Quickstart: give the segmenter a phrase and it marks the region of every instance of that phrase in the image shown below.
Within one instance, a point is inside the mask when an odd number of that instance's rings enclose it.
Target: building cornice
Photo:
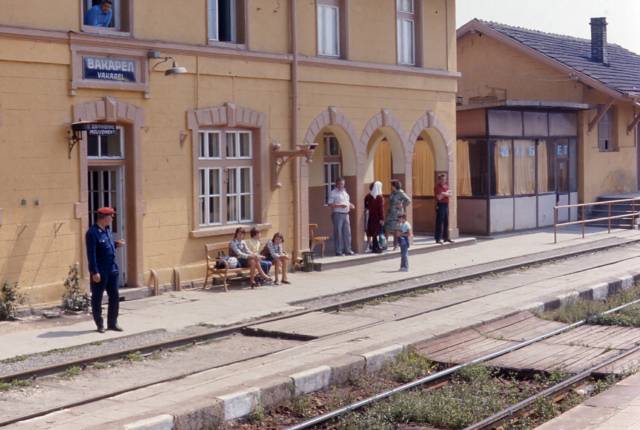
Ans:
[[[191,55],[221,57],[286,64],[290,64],[293,60],[292,55],[287,53],[273,53],[243,49],[224,48],[208,45],[198,45],[128,38],[128,37],[88,34],[72,31],[66,32],[6,26],[0,25],[0,38],[8,38],[56,43],[67,43],[73,46],[82,46],[142,50],[153,50],[174,55]],[[437,69],[345,60],[306,56],[299,56],[299,63],[303,65],[348,70],[442,78],[457,79],[461,77],[460,73]]]

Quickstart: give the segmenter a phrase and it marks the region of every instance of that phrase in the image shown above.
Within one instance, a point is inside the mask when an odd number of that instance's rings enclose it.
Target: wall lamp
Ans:
[[[282,150],[280,143],[273,143],[271,149],[271,153],[273,165],[272,174],[272,186],[274,189],[282,187],[282,184],[277,180],[280,174],[287,162],[295,158],[305,158],[307,163],[310,163],[315,150],[319,144],[314,143],[308,144],[297,144],[295,150]]]
[[[167,56],[163,56],[157,51],[149,51],[147,54],[147,58],[151,59],[155,59],[162,60],[155,64],[152,68],[152,70],[156,71],[158,66],[167,62],[172,61],[172,66],[168,69],[164,71],[165,76],[170,76],[189,73],[185,67],[177,66],[176,61],[174,57]]]

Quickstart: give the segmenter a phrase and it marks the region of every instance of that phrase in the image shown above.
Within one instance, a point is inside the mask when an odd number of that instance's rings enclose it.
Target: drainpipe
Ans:
[[[297,32],[297,23],[296,0],[290,0],[290,48],[292,56],[291,69],[291,126],[290,135],[291,147],[294,149],[298,138],[298,122],[299,118],[298,111],[298,65]],[[300,255],[302,249],[301,236],[301,227],[302,223],[301,216],[302,212],[300,206],[302,200],[301,195],[302,190],[300,184],[300,167],[301,159],[295,158],[293,165],[294,205],[294,249],[293,253],[294,263]]]

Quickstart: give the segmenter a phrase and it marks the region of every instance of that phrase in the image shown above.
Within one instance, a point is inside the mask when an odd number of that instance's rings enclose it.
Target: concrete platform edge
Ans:
[[[270,407],[299,395],[312,393],[348,381],[350,377],[380,370],[404,351],[420,343],[433,338],[417,339],[408,345],[394,344],[357,355],[347,354],[328,361],[323,365],[300,371],[285,378],[275,378],[258,387],[254,387],[242,392],[235,391],[221,396],[217,396],[217,400],[228,404],[219,408],[203,410],[196,406],[189,411],[188,415],[198,417],[197,427],[181,425],[178,418],[184,419],[185,413],[184,408],[181,415],[169,412],[174,418],[173,427],[167,427],[167,414],[158,414],[143,420],[137,417],[135,421],[124,425],[122,429],[139,429],[162,430],[166,429],[179,430],[188,429],[192,430],[218,428],[221,424],[231,419],[239,419],[250,415],[259,407]],[[542,302],[530,304],[515,312],[526,310],[535,311],[553,309],[568,301],[578,298],[604,298],[618,291],[630,288],[636,282],[640,282],[640,271],[630,271],[628,275],[623,277],[613,277],[608,281],[579,288],[575,291],[547,298]],[[488,323],[509,316],[506,314],[463,329]],[[154,423],[157,419],[157,424],[146,427],[142,425]],[[275,399],[272,393],[279,393]],[[454,331],[441,335],[446,336]],[[206,423],[202,418],[207,416]]]

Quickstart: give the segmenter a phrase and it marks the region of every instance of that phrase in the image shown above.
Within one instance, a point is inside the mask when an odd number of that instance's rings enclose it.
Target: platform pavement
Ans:
[[[375,314],[381,317],[377,310],[388,305],[415,307],[418,311],[432,306],[430,313],[420,313],[371,325],[305,342],[282,351],[211,369],[170,382],[148,386],[92,403],[70,408],[16,425],[16,428],[34,429],[95,430],[117,429],[138,430],[217,428],[221,419],[232,419],[246,415],[259,405],[268,407],[290,398],[292,392],[304,393],[325,388],[332,384],[346,381],[350,375],[377,370],[404,349],[460,328],[489,321],[524,310],[536,308],[568,298],[612,291],[615,285],[630,287],[640,276],[639,244],[612,250],[605,256],[592,254],[571,261],[534,267],[526,271],[514,271],[500,278],[489,277],[460,285],[453,289],[441,289],[422,296],[409,297],[390,303],[371,305]],[[361,307],[350,310],[353,315],[360,315]],[[597,264],[608,262],[607,270],[602,270]],[[558,277],[558,267],[564,275]]]
[[[66,325],[23,327],[18,331],[6,333],[0,324],[0,360],[22,355],[32,354],[62,348],[67,348],[92,342],[159,329],[173,332],[192,326],[202,324],[217,326],[226,326],[274,314],[302,309],[289,303],[345,292],[355,289],[486,263],[495,262],[535,253],[565,249],[614,237],[630,240],[640,239],[640,232],[633,230],[619,230],[606,235],[606,230],[589,229],[590,233],[583,240],[577,230],[565,230],[559,234],[559,244],[553,244],[553,233],[549,230],[540,230],[526,233],[507,235],[488,240],[481,240],[476,245],[413,256],[410,261],[411,269],[408,273],[398,272],[399,260],[386,260],[350,268],[342,268],[320,273],[291,273],[292,285],[261,287],[255,290],[246,288],[232,289],[226,294],[219,289],[206,291],[194,290],[166,293],[160,296],[121,303],[120,323],[126,330],[122,333],[108,332],[104,334],[95,333],[92,321],[87,320]]]
[[[640,374],[636,374],[623,380],[611,388],[579,405],[562,415],[538,427],[537,430],[625,430],[640,429]]]

